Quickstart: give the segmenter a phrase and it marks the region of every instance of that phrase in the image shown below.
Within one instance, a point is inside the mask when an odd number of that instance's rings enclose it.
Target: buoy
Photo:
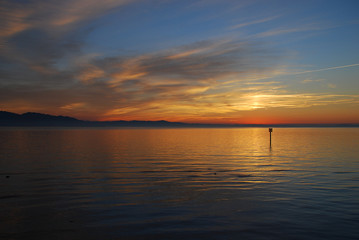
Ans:
[[[271,135],[273,131],[273,129],[271,128],[269,128],[270,138],[270,147],[271,145]]]

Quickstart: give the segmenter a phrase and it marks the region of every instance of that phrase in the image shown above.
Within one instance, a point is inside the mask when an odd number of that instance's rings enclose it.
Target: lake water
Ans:
[[[359,239],[359,128],[275,128],[272,135],[272,147],[269,146],[269,133],[267,128],[187,129],[10,129],[0,129],[0,239],[182,239]]]

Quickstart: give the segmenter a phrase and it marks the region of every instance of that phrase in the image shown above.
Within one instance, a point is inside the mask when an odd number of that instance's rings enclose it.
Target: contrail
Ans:
[[[321,69],[311,70],[299,72],[297,72],[289,74],[290,75],[294,75],[307,73],[316,72],[329,70],[336,69],[346,68],[350,67],[359,66],[359,63],[355,63],[357,64],[344,65],[342,66],[330,67]]]

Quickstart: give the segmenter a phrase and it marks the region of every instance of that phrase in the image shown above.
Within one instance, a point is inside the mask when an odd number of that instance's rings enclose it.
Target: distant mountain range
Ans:
[[[57,116],[46,114],[32,112],[28,112],[23,114],[18,114],[4,111],[0,111],[0,126],[30,126],[59,127],[183,127],[188,125],[184,123],[161,121],[98,121],[86,121],[66,116]]]
[[[174,127],[178,128],[181,127],[359,127],[359,124],[288,124],[276,124],[272,125],[262,124],[211,124],[189,123],[161,121],[86,121],[66,116],[57,116],[46,114],[32,112],[28,112],[23,114],[18,114],[5,111],[0,111],[0,127]]]

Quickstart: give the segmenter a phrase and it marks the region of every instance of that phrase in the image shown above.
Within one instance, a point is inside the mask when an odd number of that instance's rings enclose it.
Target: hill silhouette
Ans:
[[[359,124],[345,124],[347,123],[339,124],[211,124],[189,123],[161,121],[139,121],[135,120],[131,121],[126,121],[122,120],[118,121],[90,121],[80,120],[72,117],[64,116],[57,116],[33,112],[29,112],[22,114],[18,114],[5,111],[0,111],[0,127],[177,127],[175,128],[182,127],[359,127]]]
[[[188,125],[184,123],[174,122],[170,122],[162,120],[160,121],[120,121],[86,121],[77,119],[72,117],[64,116],[57,116],[46,114],[32,112],[28,112],[23,114],[18,114],[10,112],[4,111],[0,111],[0,126],[36,126],[71,127],[182,127]]]
[[[73,126],[80,125],[84,122],[75,118],[64,116],[55,116],[47,114],[37,113],[33,112],[29,112],[22,114],[18,114],[4,111],[0,111],[0,125],[3,126]]]

